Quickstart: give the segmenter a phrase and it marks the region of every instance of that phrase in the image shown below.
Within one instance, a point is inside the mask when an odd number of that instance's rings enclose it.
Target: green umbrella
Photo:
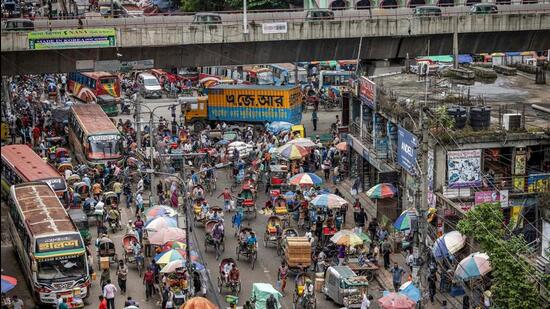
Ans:
[[[363,232],[356,232],[356,235],[363,240],[363,242],[371,243],[370,237],[365,233]]]

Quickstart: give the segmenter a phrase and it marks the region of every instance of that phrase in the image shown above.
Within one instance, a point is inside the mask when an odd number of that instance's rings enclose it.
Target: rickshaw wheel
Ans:
[[[264,234],[264,238],[263,241],[264,247],[267,247],[267,234]]]
[[[257,253],[255,251],[252,255],[252,270],[254,270],[256,258],[257,257]]]
[[[237,259],[238,261],[240,257],[239,252],[239,248],[237,245],[236,249],[236,253]]]
[[[239,280],[237,287],[237,294],[240,294],[241,290],[241,283]]]

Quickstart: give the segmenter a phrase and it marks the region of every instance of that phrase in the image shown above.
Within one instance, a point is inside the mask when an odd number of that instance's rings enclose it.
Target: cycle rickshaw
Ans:
[[[241,290],[241,284],[240,277],[238,282],[231,282],[229,279],[229,273],[226,274],[225,267],[227,265],[236,265],[235,259],[230,258],[224,258],[220,263],[219,267],[218,286],[218,291],[221,295],[224,288],[229,288],[232,295],[238,295]]]

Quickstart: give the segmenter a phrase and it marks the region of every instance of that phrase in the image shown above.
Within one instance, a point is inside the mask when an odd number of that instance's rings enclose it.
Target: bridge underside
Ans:
[[[324,40],[280,41],[168,46],[156,46],[121,48],[84,49],[8,52],[1,52],[1,74],[6,75],[75,71],[76,60],[117,60],[125,61],[153,59],[156,68],[208,66],[271,63],[339,59],[357,59],[359,47],[361,44],[360,58],[364,60],[397,59],[426,55],[428,43],[430,40],[430,55],[452,54],[452,35],[444,34],[427,36],[364,38],[360,45],[360,38],[347,38]],[[544,50],[550,48],[550,30],[539,31],[468,33],[459,35],[459,53],[469,53]]]

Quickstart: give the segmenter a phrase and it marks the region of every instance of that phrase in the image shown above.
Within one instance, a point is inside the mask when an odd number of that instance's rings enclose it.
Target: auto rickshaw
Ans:
[[[118,195],[114,192],[110,191],[103,193],[103,201],[105,205],[105,207],[109,208],[113,205],[119,205]]]
[[[269,180],[270,182],[270,187],[274,189],[279,188],[286,183],[288,168],[286,165],[270,165],[270,170],[271,176]]]
[[[55,151],[55,157],[56,163],[64,163],[69,162],[71,161],[70,152],[65,148],[61,147],[57,147]]]
[[[67,211],[71,219],[74,223],[75,225],[78,229],[86,245],[89,245],[91,242],[91,234],[89,228],[88,216],[86,214],[82,209],[78,208],[71,208]]]
[[[98,268],[102,268],[100,262],[102,257],[108,257],[109,259],[109,264],[116,263],[118,263],[118,257],[116,253],[116,249],[115,244],[111,241],[113,240],[107,239],[109,240],[100,240],[97,251],[97,258]]]

